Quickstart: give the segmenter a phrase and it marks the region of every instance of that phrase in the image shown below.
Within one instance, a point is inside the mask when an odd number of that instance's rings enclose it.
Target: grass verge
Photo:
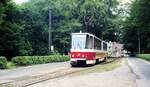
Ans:
[[[139,58],[149,61],[150,61],[150,54],[137,54],[136,56]]]

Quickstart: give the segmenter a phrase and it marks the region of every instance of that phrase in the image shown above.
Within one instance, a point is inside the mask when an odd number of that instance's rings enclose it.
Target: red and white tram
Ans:
[[[70,62],[70,64],[73,66],[75,66],[79,64],[95,64],[96,62],[105,61],[106,61],[107,57],[107,42],[106,42],[91,34],[87,33],[72,33],[72,42],[71,46],[70,59],[71,57]]]

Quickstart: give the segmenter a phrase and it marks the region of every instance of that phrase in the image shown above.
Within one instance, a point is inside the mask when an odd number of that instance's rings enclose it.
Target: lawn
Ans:
[[[145,60],[150,61],[150,54],[138,54],[137,57]]]

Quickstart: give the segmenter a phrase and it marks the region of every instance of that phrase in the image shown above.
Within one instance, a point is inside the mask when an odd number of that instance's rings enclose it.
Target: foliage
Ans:
[[[0,57],[0,69],[4,69],[7,68],[7,59],[4,57]]]
[[[64,56],[61,55],[51,55],[49,56],[18,56],[13,58],[12,61],[13,63],[19,66],[29,65],[38,64],[42,64],[54,62],[62,62],[70,60],[69,59],[69,57],[67,56],[62,55]]]
[[[6,15],[2,17],[1,16],[2,22],[0,24],[0,44],[1,42],[0,47],[0,54],[1,56],[5,56],[9,59],[7,60],[11,60],[11,58],[17,55],[29,55],[30,49],[30,45],[29,47],[27,43],[26,45],[26,41],[22,33],[23,33],[24,27],[22,24],[21,16],[20,15],[20,11],[15,4],[8,0],[3,0],[3,2],[0,2],[0,3],[2,6],[2,8],[6,8],[3,11],[3,15]]]
[[[115,32],[119,32],[117,30],[117,26],[115,26],[116,22],[114,22],[115,18],[117,18],[117,14],[113,14],[113,12],[116,12],[117,6],[118,4],[117,0],[104,0],[106,1],[100,0],[83,0],[81,1],[73,0],[75,5],[72,11],[74,17],[78,19],[79,19],[79,20],[82,25],[82,31],[92,33],[98,37],[101,38],[105,40],[112,41],[116,41],[116,37],[113,37]],[[109,36],[112,35],[111,37]],[[111,31],[113,32],[110,32]]]
[[[81,30],[84,32],[88,32],[93,34],[100,38],[101,38],[108,41],[120,41],[120,20],[118,16],[119,12],[117,7],[118,3],[117,0],[28,0],[30,1],[21,5],[17,5],[12,2],[9,0],[2,0],[5,2],[1,2],[0,7],[1,5],[0,12],[0,55],[5,56],[6,56],[10,61],[12,57],[17,56],[32,56],[37,55],[41,56],[45,55],[49,55],[48,43],[49,17],[49,10],[51,10],[52,18],[52,43],[54,46],[55,52],[57,52],[61,54],[66,54],[69,52],[70,48],[70,41],[71,43],[70,33],[74,32],[78,32]],[[113,14],[114,11],[117,14]],[[117,35],[113,34],[117,32]]]
[[[150,3],[149,5],[150,1],[148,0],[135,0],[132,5],[131,8],[130,16],[127,19],[124,24],[125,28],[124,33],[124,38],[125,48],[129,51],[134,52],[138,52],[138,47],[139,49],[138,44],[139,46],[138,42],[138,38],[139,39],[141,43],[140,42],[141,52],[144,53],[149,53],[150,51],[150,37],[149,39],[150,35],[150,14],[149,16],[150,10]]]
[[[150,54],[138,54],[137,57],[144,59],[148,61],[150,61]]]
[[[7,69],[11,69],[16,68],[16,66],[13,62],[9,61],[7,63]]]
[[[70,33],[73,32],[79,32],[81,29],[83,32],[87,32],[92,33],[101,38],[108,41],[110,40],[113,41],[119,41],[117,37],[119,37],[114,35],[115,32],[119,32],[117,22],[115,22],[115,18],[117,18],[117,13],[116,15],[111,12],[113,12],[118,9],[117,8],[117,0],[104,0],[106,1],[100,0],[80,0],[82,1],[76,0],[54,0],[56,1],[50,0],[32,0],[29,2],[24,4],[23,7],[23,14],[26,25],[27,25],[25,31],[27,34],[26,38],[27,37],[32,46],[33,50],[33,55],[43,55],[48,54],[48,23],[49,9],[51,9],[52,15],[52,41],[55,48],[58,52],[67,54],[69,50],[70,46]]]

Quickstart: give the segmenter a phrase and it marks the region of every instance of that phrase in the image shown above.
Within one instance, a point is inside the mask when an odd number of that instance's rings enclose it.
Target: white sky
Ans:
[[[20,4],[28,1],[29,0],[13,0],[16,4]]]

